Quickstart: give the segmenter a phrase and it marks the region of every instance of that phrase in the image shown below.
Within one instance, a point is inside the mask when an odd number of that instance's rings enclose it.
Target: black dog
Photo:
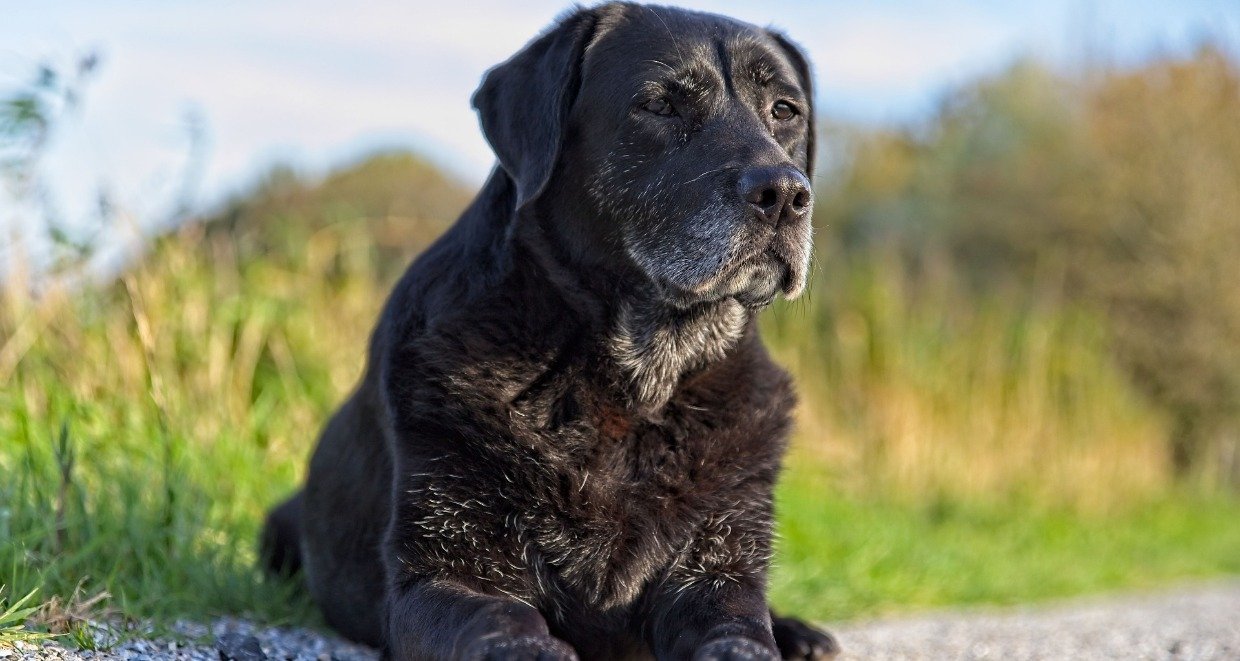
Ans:
[[[759,339],[753,315],[780,292],[793,297],[804,287],[811,240],[812,95],[807,60],[783,35],[724,18],[669,8],[616,3],[574,11],[486,76],[473,101],[500,164],[455,226],[414,263],[395,288],[371,340],[368,367],[358,389],[328,423],[313,457],[305,490],[271,513],[265,533],[265,560],[277,572],[303,570],[311,592],[331,626],[396,658],[546,659],[638,657],[720,659],[828,658],[836,650],[832,638],[795,620],[771,617],[765,595],[772,531],[772,499],[794,400],[788,376],[770,361]]]

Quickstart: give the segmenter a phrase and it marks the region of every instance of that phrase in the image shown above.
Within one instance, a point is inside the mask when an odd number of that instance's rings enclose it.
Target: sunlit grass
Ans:
[[[840,492],[814,457],[795,453],[776,502],[781,538],[772,580],[772,601],[778,608],[826,621],[960,605],[1013,604],[1115,590],[1136,590],[1164,586],[1173,581],[1240,573],[1240,505],[1232,498],[1180,492],[1113,509],[1105,514],[1052,506],[1036,500],[929,499],[916,503],[878,497],[863,498]]]
[[[786,305],[764,321],[777,357],[793,371],[802,394],[798,436],[802,446],[831,470],[837,487],[852,494],[919,503],[929,499],[976,499],[1017,498],[1096,512],[1164,494],[1173,484],[1163,416],[1138,395],[1111,359],[1102,325],[1091,315],[1065,308],[1050,308],[1034,301],[962,296],[962,289],[944,275],[912,285],[896,259],[867,255],[823,268],[807,301]]]
[[[782,308],[765,324],[779,359],[792,366],[804,393],[798,447],[780,497],[783,539],[774,585],[777,603],[830,619],[935,604],[1008,602],[1240,571],[1234,500],[1193,496],[1171,482],[1158,447],[1163,422],[1133,397],[1110,366],[1090,321],[1008,304],[979,310],[944,295],[911,306],[892,280],[857,267],[840,272],[852,282],[818,281],[812,301]],[[389,284],[373,267],[374,240],[350,226],[330,226],[295,241],[295,249],[243,260],[227,237],[189,230],[164,240],[119,283],[99,290],[47,293],[37,300],[10,289],[0,305],[0,582],[15,596],[38,590],[38,600],[109,593],[100,606],[124,617],[196,617],[243,612],[271,621],[316,622],[305,596],[256,572],[254,543],[264,511],[298,484],[319,426],[360,374],[366,337]]]

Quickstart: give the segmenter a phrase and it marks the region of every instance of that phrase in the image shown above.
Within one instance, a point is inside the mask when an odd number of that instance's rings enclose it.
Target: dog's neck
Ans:
[[[618,307],[606,344],[610,357],[626,379],[635,405],[643,411],[654,412],[664,407],[686,375],[724,358],[745,332],[751,313],[734,299],[728,298],[716,302],[704,303],[689,309],[678,309],[658,301],[624,301]]]

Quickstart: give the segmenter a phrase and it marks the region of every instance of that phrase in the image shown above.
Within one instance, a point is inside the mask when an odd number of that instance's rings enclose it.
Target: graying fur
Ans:
[[[646,410],[656,410],[666,403],[684,374],[694,369],[720,359],[734,346],[743,333],[749,317],[748,311],[734,299],[728,298],[690,310],[675,310],[666,306],[625,304],[620,309],[610,346],[613,359],[629,378],[632,392],[637,403]]]

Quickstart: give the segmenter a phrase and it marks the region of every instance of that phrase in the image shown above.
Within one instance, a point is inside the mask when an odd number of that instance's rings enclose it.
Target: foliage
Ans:
[[[208,236],[230,236],[241,260],[275,258],[296,254],[315,232],[331,227],[369,234],[370,257],[380,278],[395,279],[418,250],[430,244],[463,210],[473,193],[429,162],[405,151],[373,154],[320,180],[309,180],[284,167],[274,168],[253,190],[229,202],[223,210],[204,221]]]
[[[96,72],[100,60],[93,54],[86,54],[68,67],[59,67],[49,63],[42,64],[28,83],[13,90],[5,90],[0,96],[0,186],[0,200],[36,209],[53,250],[51,272],[58,273],[68,271],[82,264],[96,247],[92,237],[80,237],[66,229],[66,223],[49,190],[39,167],[48,145],[64,118],[78,109],[87,86]]]
[[[762,323],[775,355],[795,372],[803,400],[790,472],[778,495],[782,537],[773,584],[776,603],[825,619],[951,603],[1004,603],[1240,571],[1235,496],[1177,479],[1167,441],[1182,426],[1182,398],[1151,384],[1230,364],[1219,321],[1201,311],[1226,299],[1228,266],[1212,250],[1229,244],[1222,209],[1236,209],[1223,182],[1233,151],[1207,110],[1228,107],[1225,94],[1177,118],[1157,98],[1222,89],[1229,67],[1210,82],[1157,85],[1203,65],[1193,60],[1071,83],[1029,64],[962,92],[933,126],[920,132],[852,134],[831,144],[849,144],[819,190],[817,268],[808,298],[775,308]],[[318,428],[359,376],[368,332],[386,291],[407,258],[427,245],[466,202],[465,190],[416,156],[383,153],[315,182],[279,171],[217,215],[159,239],[119,281],[96,289],[49,288],[37,297],[13,284],[0,295],[0,548],[0,581],[19,595],[38,589],[43,603],[90,604],[129,618],[249,613],[269,621],[316,622],[304,593],[255,571],[255,538],[263,513],[298,484]],[[1184,333],[1205,357],[1182,371],[1160,371],[1185,341],[1158,350],[1147,375],[1140,366],[1141,325],[1121,301],[1149,302],[1154,281],[1168,283],[1174,313],[1149,322],[1150,333]],[[1128,236],[1130,201],[1147,197],[1152,208],[1176,199],[1156,224]],[[1135,136],[1165,128],[1175,137],[1152,139],[1147,165],[1124,171]],[[1165,251],[1191,245],[1203,252],[1191,259],[1120,250],[1156,239]],[[1189,173],[1166,187],[1155,180],[1161,158]],[[1164,226],[1188,215],[1204,235]],[[1136,263],[1186,279],[1149,280]],[[107,603],[76,598],[107,593]],[[1220,136],[1192,134],[1198,125]]]
[[[1058,75],[1032,62],[1022,62],[995,77],[964,88],[950,98],[939,116],[921,131],[888,132],[856,138],[854,152],[822,198],[819,222],[835,229],[848,249],[897,244],[916,273],[929,262],[968,281],[975,290],[1009,298],[1036,294],[1054,306],[1078,306],[1105,319],[1108,345],[1134,384],[1171,417],[1167,453],[1179,473],[1240,484],[1240,292],[1233,285],[1240,277],[1240,134],[1240,70],[1218,50],[1207,47],[1190,59],[1157,61],[1133,71],[1097,71],[1074,77]]]
[[[819,270],[812,300],[777,309],[766,325],[778,356],[795,366],[805,399],[792,480],[781,491],[785,537],[776,584],[780,604],[806,606],[830,580],[831,596],[807,612],[833,617],[959,600],[1012,601],[1230,571],[1235,542],[1215,529],[1223,513],[1240,514],[1240,503],[1198,507],[1199,497],[1176,488],[1158,460],[1159,417],[1142,413],[1108,361],[1090,322],[1006,305],[975,312],[971,300],[942,293],[910,305],[899,269],[838,261]],[[303,594],[254,570],[254,542],[264,511],[297,485],[319,426],[360,374],[366,335],[391,281],[374,259],[377,240],[351,221],[322,224],[292,248],[253,255],[229,233],[193,225],[160,240],[122,280],[99,291],[50,291],[38,300],[10,288],[0,309],[0,473],[14,478],[0,481],[0,582],[50,597],[109,592],[108,608],[123,616],[162,617],[249,613],[270,621],[316,621]],[[1076,579],[1043,585],[1009,578],[1018,570],[1002,542],[988,540],[996,520],[1021,521],[1034,511],[1062,511],[1063,536],[1084,535],[1096,525],[1119,541],[1109,548],[1152,549],[1138,572],[1101,552],[1073,558]],[[884,535],[911,541],[925,533],[927,544],[912,561],[933,563],[938,552],[957,557],[974,547],[984,568],[966,596],[949,572],[924,574],[924,582],[851,582]],[[1036,517],[1019,537],[1032,553],[1061,541]],[[944,509],[986,507],[987,517],[916,520],[930,502]],[[1046,571],[1096,536],[1043,552]],[[1161,501],[1171,502],[1153,529],[1141,509]]]
[[[1029,502],[1095,512],[1127,507],[1173,488],[1173,477],[1164,451],[1165,421],[1145,404],[1110,359],[1102,327],[1095,316],[1078,310],[1048,308],[1033,301],[967,294],[950,274],[931,266],[914,282],[899,257],[884,253],[830,254],[825,246],[809,300],[786,305],[763,321],[776,356],[792,368],[803,398],[799,427],[804,446],[836,475],[836,487],[857,496],[918,503],[936,499]]]

